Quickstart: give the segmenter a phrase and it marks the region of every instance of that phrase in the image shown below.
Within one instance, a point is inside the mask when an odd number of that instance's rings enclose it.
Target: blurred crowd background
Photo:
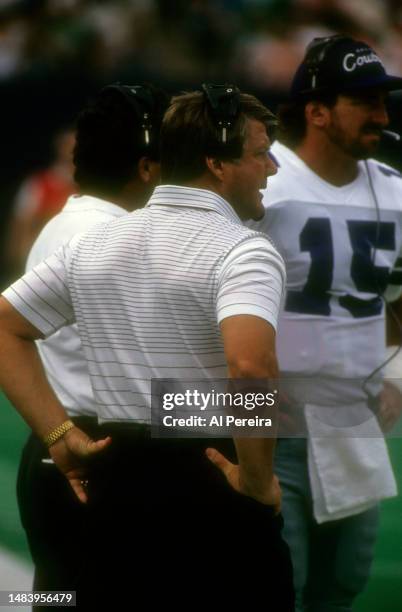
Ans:
[[[105,84],[117,81],[132,83],[151,81],[172,93],[196,87],[203,81],[235,82],[242,88],[256,94],[273,109],[285,98],[292,74],[303,56],[306,45],[313,37],[341,33],[366,41],[375,48],[390,73],[402,76],[402,1],[398,0],[0,0],[0,93],[1,115],[0,180],[0,279],[2,288],[22,271],[26,254],[40,229],[74,190],[72,178],[71,154],[75,116],[84,103]],[[388,143],[379,153],[379,157],[402,169],[402,144]],[[390,100],[391,128],[402,133],[401,96],[397,94]]]

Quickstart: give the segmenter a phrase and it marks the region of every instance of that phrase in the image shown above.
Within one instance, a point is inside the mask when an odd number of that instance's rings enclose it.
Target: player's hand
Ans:
[[[223,455],[217,450],[209,447],[206,451],[206,455],[211,462],[223,473],[227,481],[232,488],[239,493],[251,497],[257,501],[266,505],[273,506],[277,515],[280,511],[281,507],[281,491],[278,479],[274,474],[271,480],[264,486],[264,490],[256,490],[254,486],[250,486],[242,477],[240,466],[232,463]]]
[[[51,457],[58,468],[66,477],[78,498],[82,503],[86,503],[88,499],[86,487],[89,468],[88,461],[91,457],[106,449],[111,444],[111,439],[109,436],[98,441],[93,440],[76,426],[65,433],[63,437],[58,440],[49,449]]]
[[[290,400],[287,394],[282,389],[279,394],[278,425],[277,437],[292,437],[306,432],[306,427],[302,405]]]
[[[384,433],[386,433],[390,431],[398,421],[402,413],[402,395],[398,388],[388,381],[384,381],[383,385],[383,389],[380,394],[380,401],[377,416],[379,423]]]

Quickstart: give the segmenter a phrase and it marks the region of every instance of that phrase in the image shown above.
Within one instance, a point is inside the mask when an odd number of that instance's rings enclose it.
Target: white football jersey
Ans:
[[[382,296],[389,281],[389,276],[402,249],[402,177],[397,171],[382,163],[375,161],[359,162],[359,173],[354,181],[342,187],[333,186],[316,175],[293,151],[278,142],[272,146],[272,152],[279,164],[278,173],[270,179],[264,194],[265,216],[261,222],[251,224],[253,228],[269,234],[285,261],[287,270],[287,293],[278,328],[277,346],[280,369],[284,375],[323,377],[363,380],[384,361],[385,343],[384,309]]]

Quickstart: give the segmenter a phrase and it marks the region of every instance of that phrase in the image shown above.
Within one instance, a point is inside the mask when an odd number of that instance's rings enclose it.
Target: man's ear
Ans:
[[[160,179],[160,163],[149,158],[144,156],[139,159],[137,166],[138,171],[138,175],[141,181],[146,184],[151,183],[158,183]]]
[[[214,176],[216,178],[220,181],[223,179],[224,173],[224,162],[221,160],[214,157],[206,157],[205,160],[206,165],[208,169]]]
[[[313,125],[318,128],[321,128],[326,126],[329,118],[330,112],[329,108],[320,102],[316,101],[311,101],[306,104],[305,111],[305,116],[307,124]]]

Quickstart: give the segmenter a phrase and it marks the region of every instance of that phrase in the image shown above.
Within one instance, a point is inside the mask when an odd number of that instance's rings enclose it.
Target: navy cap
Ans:
[[[292,83],[290,92],[291,98],[311,98],[314,94],[346,92],[350,90],[357,90],[377,87],[388,91],[402,89],[402,78],[388,75],[380,59],[370,46],[365,43],[345,36],[337,35],[325,38],[315,38],[307,48],[305,57],[297,70]]]

